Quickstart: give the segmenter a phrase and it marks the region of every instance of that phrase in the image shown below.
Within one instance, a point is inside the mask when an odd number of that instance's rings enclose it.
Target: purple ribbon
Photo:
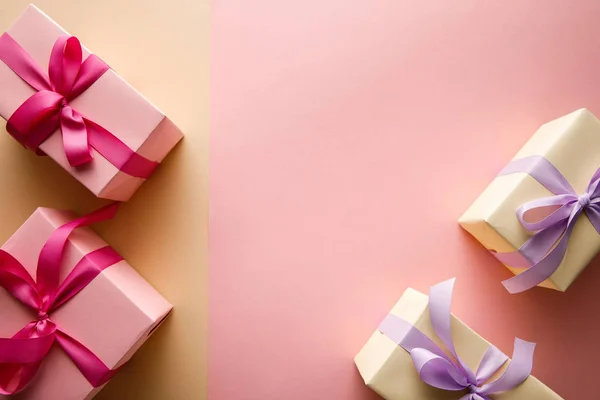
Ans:
[[[565,256],[569,239],[578,217],[583,210],[598,233],[600,233],[600,168],[596,171],[592,177],[584,194],[578,195],[565,178],[551,162],[540,156],[530,156],[510,163],[500,172],[499,176],[517,173],[527,173],[555,195],[525,203],[517,209],[517,217],[524,228],[535,233],[517,251],[508,253],[491,252],[499,261],[508,266],[527,269],[522,273],[504,281],[503,284],[510,293],[518,293],[533,288],[547,279],[557,270]],[[547,213],[540,219],[529,221],[527,215],[534,211],[540,213],[549,208],[551,212]]]
[[[451,332],[451,318],[450,309],[455,278],[430,287],[429,308],[431,323],[437,336],[451,353],[453,358],[447,355],[435,342],[404,319],[391,314],[386,317],[378,329],[397,344],[409,352],[421,380],[430,386],[449,391],[470,391],[459,400],[491,400],[489,395],[513,389],[522,383],[531,374],[535,344],[516,338],[512,360],[499,378],[491,382],[486,383],[508,360],[507,356],[494,346],[490,346],[486,351],[475,374],[460,358],[455,349]]]

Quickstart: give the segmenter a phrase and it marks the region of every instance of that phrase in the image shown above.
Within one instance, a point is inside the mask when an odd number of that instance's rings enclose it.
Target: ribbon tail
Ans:
[[[58,329],[56,333],[56,341],[65,352],[71,359],[83,375],[93,387],[100,387],[110,380],[118,371],[118,369],[111,370],[92,352],[76,340]]]
[[[519,268],[529,268],[538,263],[544,258],[565,232],[567,225],[567,221],[560,223],[540,231],[536,233],[531,237],[516,251],[507,253],[499,253],[492,251],[489,252],[503,264],[510,267]]]
[[[71,167],[77,167],[90,162],[93,158],[91,147],[89,143],[87,128],[82,116],[73,110],[70,106],[65,106],[61,111],[60,122],[64,149],[66,157]]]
[[[50,350],[54,342],[55,336],[55,324],[47,324],[39,332],[37,328],[37,321],[30,323],[10,339],[0,339],[0,394],[7,396],[13,395],[20,392],[27,387],[37,372],[42,361]]]
[[[468,376],[470,381],[475,382],[475,376],[468,366],[462,360],[458,355],[454,346],[451,330],[451,303],[455,279],[454,278],[435,285],[430,288],[429,305],[429,311],[432,325],[437,335],[447,348],[449,349],[460,365],[464,373]]]
[[[38,363],[24,364],[4,364],[0,365],[0,395],[11,396],[23,391],[29,384],[37,372],[42,362],[36,362]]]
[[[502,375],[495,381],[483,386],[479,392],[484,395],[488,395],[513,389],[525,381],[530,376],[533,366],[533,357],[536,344],[515,338],[514,350],[512,360]]]
[[[597,202],[592,204],[587,208],[586,208],[585,212],[588,217],[588,218],[598,233],[600,233],[600,206]]]
[[[547,228],[536,233],[524,243],[518,251],[524,255],[526,259],[531,261],[531,266],[540,262],[552,249],[564,234],[568,226],[568,219]]]
[[[40,362],[45,356],[53,344],[54,338],[54,333],[38,337],[21,338],[17,337],[0,339],[0,364],[10,363],[19,364],[26,364]]]
[[[539,262],[523,272],[502,282],[506,289],[512,294],[519,293],[530,289],[540,284],[550,277],[560,265],[566,253],[569,239],[575,224],[574,221],[578,214],[576,213],[571,216],[567,225],[567,228],[555,247]]]

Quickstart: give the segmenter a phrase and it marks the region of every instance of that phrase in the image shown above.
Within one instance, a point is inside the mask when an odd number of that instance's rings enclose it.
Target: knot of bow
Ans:
[[[56,40],[51,52],[47,75],[30,55],[6,32],[0,37],[0,59],[24,81],[36,91],[7,119],[7,131],[25,147],[41,155],[45,154],[39,148],[42,143],[59,129],[62,133],[62,140],[66,158],[73,168],[89,163],[93,158],[92,148],[120,170],[132,176],[147,179],[159,164],[147,159],[137,153],[106,129],[85,117],[71,106],[71,102],[93,85],[110,67],[98,57],[92,54],[84,60],[82,46],[76,37],[63,35]]]
[[[495,380],[488,382],[509,360],[507,356],[494,346],[490,346],[486,351],[475,373],[469,367],[458,355],[454,346],[451,330],[451,316],[450,311],[452,294],[455,280],[452,279],[430,287],[429,310],[431,322],[436,334],[452,355],[447,354],[433,340],[402,318],[391,314],[386,317],[378,329],[397,344],[410,353],[415,367],[421,380],[430,386],[449,391],[467,391],[461,400],[490,400],[489,395],[512,389],[521,384],[531,374],[535,344],[516,338],[512,360],[502,374]]]
[[[22,329],[10,338],[0,338],[0,395],[10,395],[20,392],[31,382],[43,360],[55,342],[67,354],[85,377],[95,387],[99,387],[108,381],[116,371],[110,369],[86,347],[63,331],[51,318],[52,313],[73,298],[106,268],[122,260],[121,256],[108,246],[89,253],[79,262],[63,281],[59,285],[59,273],[64,249],[71,232],[77,228],[112,218],[118,208],[117,204],[112,204],[95,212],[67,223],[55,230],[42,248],[38,260],[37,272],[35,281],[20,262],[4,250],[0,250],[0,286],[35,313],[36,317]]]
[[[52,48],[47,76],[38,69],[30,69],[26,71],[15,71],[23,78],[37,91],[18,108],[9,119],[7,123],[7,129],[11,135],[28,148],[36,152],[40,144],[56,131],[60,126],[66,156],[71,166],[79,166],[91,161],[92,155],[86,122],[82,116],[70,106],[70,102],[84,92],[109,69],[108,65],[95,55],[90,55],[84,62],[81,44],[76,37],[60,36]],[[7,42],[11,40],[11,36],[5,35],[2,41]],[[12,63],[17,69],[21,64]]]
[[[596,231],[600,233],[600,168],[595,172],[583,194],[578,195],[566,179],[551,162],[540,156],[532,156],[511,162],[501,171],[500,175],[505,175],[523,172],[528,174],[555,195],[530,201],[517,208],[517,218],[525,229],[534,233],[517,251],[510,253],[492,253],[503,263],[512,267],[527,268],[524,272],[503,282],[504,286],[512,293],[522,292],[536,286],[550,277],[560,265],[566,253],[569,239],[579,216],[584,211]]]

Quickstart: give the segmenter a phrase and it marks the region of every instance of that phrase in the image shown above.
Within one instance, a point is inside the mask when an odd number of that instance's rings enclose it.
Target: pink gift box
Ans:
[[[151,161],[161,162],[183,136],[181,131],[163,113],[140,94],[113,70],[109,69],[84,92],[69,103],[72,108],[90,120],[105,128],[135,152]],[[145,180],[141,178],[134,177],[123,172],[94,150],[92,150],[93,160],[81,167],[72,167],[68,162],[62,142],[61,132],[57,131],[42,143],[39,148],[59,164],[97,196],[103,198],[121,201],[127,201]],[[47,73],[51,50],[56,40],[67,33],[39,9],[31,4],[7,32],[37,63]],[[5,64],[0,61],[0,115],[7,120],[23,102],[36,92]],[[91,54],[84,46],[83,51],[84,59]]]
[[[109,368],[114,369],[128,361],[131,357],[164,320],[173,307],[125,261],[122,260],[102,271],[86,288],[49,316],[60,328],[88,348]],[[41,367],[27,388],[13,398],[32,400],[72,400],[91,399],[101,388],[95,388],[88,382],[65,352],[55,344],[42,362]],[[71,213],[45,208],[38,208],[33,214],[2,247],[22,264],[32,277],[36,276],[38,257],[44,244],[55,229],[74,218]],[[70,235],[61,264],[60,281],[64,280],[67,275],[86,254],[106,246],[106,242],[88,228],[78,228]],[[31,321],[36,319],[36,315],[0,287],[0,337],[11,337]]]

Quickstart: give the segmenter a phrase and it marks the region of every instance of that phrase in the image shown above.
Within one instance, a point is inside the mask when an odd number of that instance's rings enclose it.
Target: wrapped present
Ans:
[[[182,133],[164,114],[141,95],[104,62],[81,45],[78,39],[69,35],[51,19],[34,6],[30,6],[0,38],[0,115],[7,120],[7,131],[26,148],[53,159],[97,196],[125,202],[151,174],[182,137]]]
[[[38,208],[32,215],[2,247],[0,251],[0,368],[0,398],[17,394],[18,399],[34,400],[65,399],[73,400],[91,399],[125,362],[129,359],[170,313],[172,306],[154,289],[120,256],[96,234],[86,226],[112,217],[116,210],[114,204],[80,218],[74,218],[69,213],[47,208]]]
[[[502,263],[516,275],[502,283],[512,293],[522,292],[536,286],[565,291],[600,250],[600,170],[600,121],[586,109],[581,109],[542,126],[492,182],[459,220],[460,225],[477,239]]]
[[[442,400],[561,400],[559,396],[530,374],[533,362],[533,352],[535,344],[516,339],[512,361],[503,353],[493,346],[450,313],[450,305],[454,283],[454,279],[432,286],[429,297],[409,288],[355,358],[355,362],[366,384],[386,400],[413,400],[417,399]]]

